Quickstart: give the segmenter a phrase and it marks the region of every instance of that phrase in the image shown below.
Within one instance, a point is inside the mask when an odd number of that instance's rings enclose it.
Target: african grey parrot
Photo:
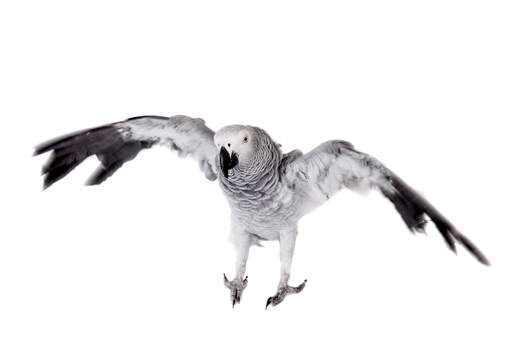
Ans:
[[[381,192],[394,206],[411,232],[424,230],[427,215],[435,225],[451,250],[455,251],[455,241],[459,242],[482,263],[488,265],[488,261],[473,243],[463,235],[441,214],[428,202],[396,175],[377,160],[369,155],[358,151],[349,142],[338,140],[326,141],[305,155],[298,149],[283,155],[279,145],[261,128],[242,125],[230,125],[215,132],[206,126],[204,120],[180,115],[171,117],[142,116],[78,132],[46,142],[36,147],[34,155],[53,151],[43,169],[45,188],[62,178],[89,156],[96,155],[101,163],[88,181],[88,185],[100,184],[121,167],[123,163],[134,158],[142,150],[157,145],[164,145],[184,156],[191,155],[199,164],[201,170],[208,180],[218,182],[231,207],[231,236],[237,252],[235,277],[230,282],[224,274],[224,283],[230,290],[230,302],[234,305],[239,302],[248,282],[245,272],[250,247],[264,241],[280,241],[281,270],[277,293],[267,299],[266,307],[281,303],[288,294],[301,292],[305,288],[306,280],[297,287],[288,285],[299,220],[326,201],[343,188],[355,190],[375,189]]]

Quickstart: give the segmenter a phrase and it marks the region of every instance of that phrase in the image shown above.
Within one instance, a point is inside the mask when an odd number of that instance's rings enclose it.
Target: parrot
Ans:
[[[267,299],[265,309],[280,304],[288,295],[300,293],[306,287],[307,279],[295,287],[289,284],[292,262],[297,235],[299,221],[345,188],[356,192],[377,191],[390,202],[411,232],[424,232],[429,221],[435,226],[450,249],[456,252],[456,242],[460,244],[483,265],[491,264],[482,252],[427,200],[397,175],[374,157],[359,151],[349,142],[342,140],[328,140],[305,154],[298,149],[283,154],[280,144],[276,143],[264,129],[248,125],[230,125],[215,131],[208,127],[203,119],[181,115],[169,116],[141,116],[76,132],[47,141],[34,148],[34,156],[50,152],[50,156],[42,169],[44,190],[64,177],[89,156],[95,155],[100,164],[87,181],[86,185],[98,185],[115,173],[124,163],[135,158],[140,151],[157,146],[164,146],[184,157],[189,156],[197,162],[200,170],[208,181],[217,182],[231,209],[230,227],[230,238],[235,248],[235,275],[230,281],[224,273],[223,278],[224,285],[229,289],[229,297],[232,307],[241,302],[242,295],[248,284],[246,269],[250,248],[264,241],[279,241],[280,277],[276,293]]]

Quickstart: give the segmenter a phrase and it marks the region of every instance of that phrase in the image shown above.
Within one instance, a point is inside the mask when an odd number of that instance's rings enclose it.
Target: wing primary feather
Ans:
[[[449,248],[454,252],[456,252],[455,240],[462,244],[478,261],[485,265],[490,265],[490,263],[484,255],[467,237],[460,233],[450,221],[446,218],[424,198],[409,186],[399,177],[387,169],[387,177],[392,186],[393,190],[384,187],[380,187],[382,193],[392,202],[404,221],[411,231],[419,230],[422,231],[426,223],[425,214],[429,217],[443,237]]]
[[[113,125],[108,125],[67,135],[63,137],[51,140],[36,147],[34,155],[38,155],[53,150],[52,154],[42,169],[44,180],[43,189],[47,188],[65,176],[88,157],[95,154],[98,154],[110,148],[121,148],[123,144],[122,136]]]

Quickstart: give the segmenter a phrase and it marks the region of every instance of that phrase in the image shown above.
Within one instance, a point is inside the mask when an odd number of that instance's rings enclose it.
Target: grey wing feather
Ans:
[[[344,187],[358,191],[363,191],[374,188],[380,191],[393,205],[411,231],[423,231],[426,223],[425,217],[429,217],[436,226],[451,250],[455,251],[455,240],[460,243],[482,263],[488,265],[488,261],[480,250],[424,198],[409,186],[400,178],[376,159],[367,154],[357,151],[350,143],[343,141],[328,141],[290,163],[283,170],[283,177],[290,187],[296,189],[299,197],[299,212],[303,215],[322,204]]]
[[[285,180],[292,182],[304,193],[304,204],[311,209],[317,207],[330,198],[344,187],[355,190],[364,191],[377,185],[386,186],[385,172],[382,165],[368,155],[356,151],[351,144],[345,141],[327,141],[304,155],[295,159],[284,168]]]
[[[294,161],[301,157],[304,154],[299,150],[294,150],[290,152],[283,155],[281,161],[279,165],[279,172],[280,176],[281,176],[286,173],[286,170],[289,165]]]
[[[217,178],[215,163],[216,149],[213,140],[214,132],[204,124],[203,120],[180,115],[171,117],[151,116],[144,116],[136,117],[123,121],[77,132],[45,142],[35,148],[34,155],[53,151],[42,170],[44,177],[44,188],[48,187],[65,176],[89,156],[96,155],[100,162],[99,166],[89,179],[87,185],[93,185],[101,183],[114,173],[126,162],[135,158],[140,151],[156,145],[164,145],[176,151],[182,156],[190,155],[198,161],[201,169],[207,178],[212,181]]]

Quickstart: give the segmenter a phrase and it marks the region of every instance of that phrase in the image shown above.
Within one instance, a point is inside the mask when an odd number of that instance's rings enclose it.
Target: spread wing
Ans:
[[[206,126],[203,120],[180,115],[171,117],[149,116],[135,117],[127,120],[77,132],[51,140],[41,144],[35,148],[34,156],[51,151],[51,155],[42,170],[44,177],[44,188],[48,187],[65,176],[89,156],[96,155],[100,162],[99,166],[87,181],[88,185],[100,184],[115,172],[126,162],[135,158],[140,151],[158,145],[164,145],[176,151],[182,156],[190,155],[199,162],[200,168],[208,179],[212,181],[217,178],[215,163],[215,157],[217,153],[213,140],[214,132]]]
[[[488,265],[489,263],[487,259],[470,240],[463,235],[440,213],[425,199],[376,159],[366,154],[357,151],[350,143],[343,141],[327,141],[305,155],[295,155],[295,159],[287,164],[282,170],[282,177],[290,188],[294,188],[298,196],[298,211],[303,215],[320,205],[344,187],[355,190],[378,189],[386,198],[391,201],[405,223],[411,231],[423,231],[426,223],[425,217],[429,217],[436,226],[451,250],[455,251],[455,241],[460,243],[482,263]]]

